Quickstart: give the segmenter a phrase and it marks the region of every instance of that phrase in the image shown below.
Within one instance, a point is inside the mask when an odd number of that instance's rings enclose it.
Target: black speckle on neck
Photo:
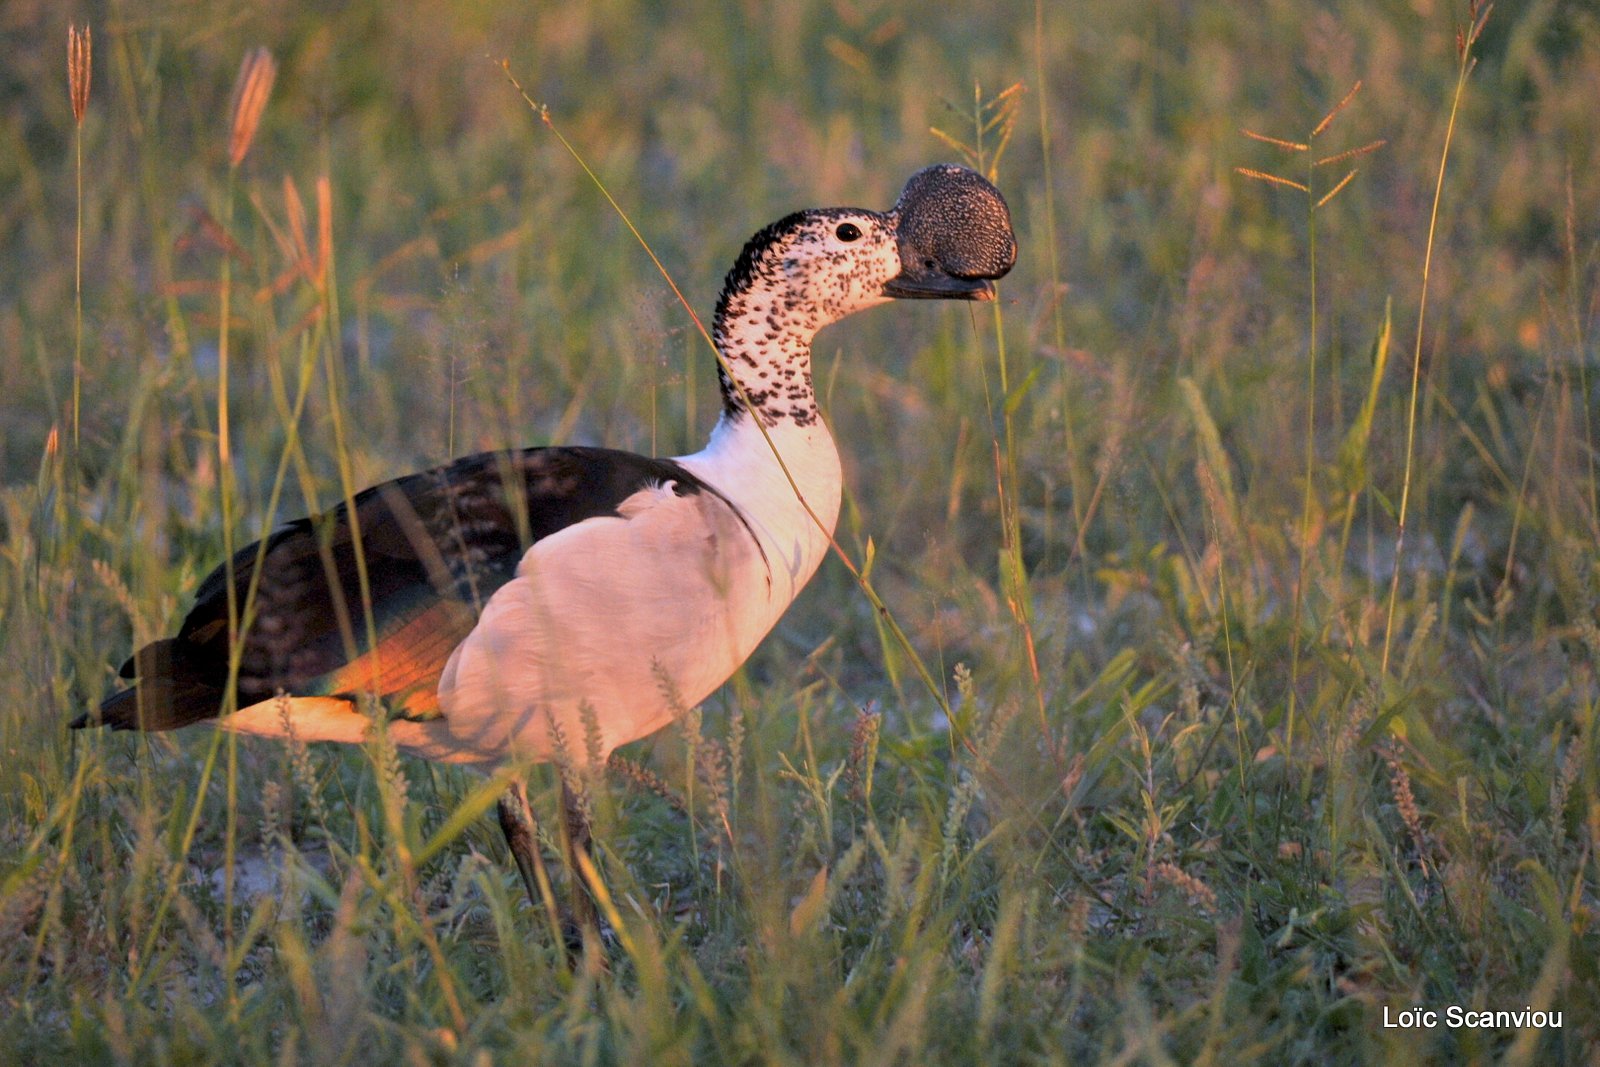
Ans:
[[[784,268],[773,249],[818,214],[814,211],[795,212],[761,229],[746,243],[726,277],[717,302],[712,336],[723,357],[717,366],[724,418],[733,423],[749,414],[745,400],[769,427],[787,419],[805,427],[819,420],[810,384],[809,338],[784,320],[793,303],[778,292]],[[804,398],[795,403],[792,388],[779,389],[778,378],[790,384],[797,378],[804,383]],[[746,397],[742,398],[727,370],[735,366]],[[751,293],[757,288],[770,289],[770,296]]]
[[[715,315],[718,323],[722,321],[730,300],[750,290],[759,278],[769,277],[773,269],[772,265],[764,262],[767,253],[782,237],[805,221],[809,212],[801,211],[792,213],[760,230],[747,241],[726,277],[717,303]]]

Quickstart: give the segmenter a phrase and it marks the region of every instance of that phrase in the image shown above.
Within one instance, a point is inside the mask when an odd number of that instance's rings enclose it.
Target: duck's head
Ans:
[[[995,299],[992,280],[1004,276],[1015,262],[1016,244],[1006,203],[997,189],[976,172],[954,165],[938,165],[921,170],[909,180],[894,208],[885,213],[855,208],[816,209],[794,213],[763,229],[748,242],[726,280],[718,310],[719,321],[728,313],[815,329],[856,311],[895,299],[954,299],[984,301]]]

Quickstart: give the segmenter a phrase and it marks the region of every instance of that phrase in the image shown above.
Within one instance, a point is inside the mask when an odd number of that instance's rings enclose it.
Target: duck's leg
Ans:
[[[590,822],[582,799],[563,774],[562,779],[562,793],[564,813],[564,842],[567,862],[572,880],[574,918],[579,927],[580,938],[595,934],[596,944],[600,944],[598,918],[585,870],[595,871],[590,852],[592,837]]]
[[[517,777],[498,800],[498,814],[501,827],[525,885],[531,903],[536,910],[543,909],[549,917],[553,930],[561,933],[565,940],[567,923],[561,917],[537,840],[537,827],[529,803],[524,782]]]

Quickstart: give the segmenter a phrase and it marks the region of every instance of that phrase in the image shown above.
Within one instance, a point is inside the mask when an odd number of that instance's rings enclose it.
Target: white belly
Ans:
[[[706,491],[678,497],[669,486],[644,490],[622,504],[621,517],[586,520],[537,542],[523,558],[515,578],[493,594],[472,634],[453,653],[438,686],[444,722],[453,744],[488,761],[516,758],[587,763],[656,730],[712,693],[746,660],[815,570],[826,550],[827,538],[801,506],[764,443],[714,438],[707,451],[681,461],[728,499]],[[831,533],[839,502],[838,460],[830,439],[814,432],[804,440],[778,443],[818,518]]]

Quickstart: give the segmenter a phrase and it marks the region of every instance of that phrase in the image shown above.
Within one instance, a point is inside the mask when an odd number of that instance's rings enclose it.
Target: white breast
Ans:
[[[827,536],[806,513],[751,418],[720,425],[705,450],[679,461],[718,492],[677,495],[670,485],[646,489],[623,502],[619,516],[586,520],[539,541],[525,555],[514,578],[492,596],[472,634],[454,651],[439,684],[440,705],[452,741],[490,761],[511,757],[582,762],[655,731],[714,691],[745,661],[814,572],[826,551]],[[839,507],[840,468],[833,443],[820,423],[810,428],[780,427],[774,439],[811,510],[831,534]]]

